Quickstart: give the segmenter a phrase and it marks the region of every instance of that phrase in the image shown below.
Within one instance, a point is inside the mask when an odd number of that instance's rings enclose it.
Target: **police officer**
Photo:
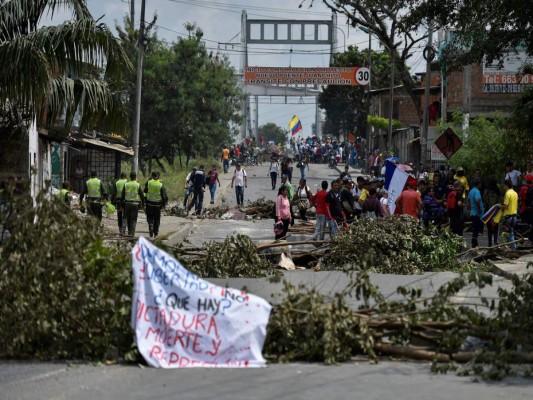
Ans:
[[[62,185],[62,188],[58,194],[58,197],[61,202],[64,203],[69,207],[70,207],[72,199],[72,196],[70,192],[70,182],[66,181],[64,181]]]
[[[84,212],[83,204],[83,200],[86,194],[88,205],[88,215],[96,217],[101,223],[102,217],[102,200],[107,198],[107,194],[101,180],[97,178],[97,174],[96,171],[91,171],[91,178],[86,182],[82,192],[80,196],[80,209]]]
[[[144,192],[146,195],[146,213],[150,237],[158,237],[161,215],[161,209],[164,208],[168,201],[167,194],[162,182],[159,179],[159,173],[153,170],[150,180],[146,182]]]
[[[122,192],[122,201],[124,205],[124,217],[126,221],[128,232],[128,236],[134,236],[135,234],[137,219],[140,206],[144,204],[144,195],[140,183],[136,181],[137,177],[136,172],[130,172],[130,179],[124,186]]]
[[[119,231],[121,235],[125,235],[126,227],[124,216],[123,218],[124,212],[124,205],[121,200],[123,188],[127,181],[126,177],[126,173],[122,172],[120,175],[120,179],[115,182],[115,186],[113,187],[112,200],[113,204],[115,205],[117,209],[118,223]]]

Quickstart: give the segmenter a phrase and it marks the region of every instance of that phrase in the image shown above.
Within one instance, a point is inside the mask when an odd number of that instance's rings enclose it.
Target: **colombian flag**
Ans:
[[[302,129],[302,127],[300,119],[295,115],[294,115],[290,121],[288,127],[289,125],[289,130],[290,130],[293,136],[300,132]]]

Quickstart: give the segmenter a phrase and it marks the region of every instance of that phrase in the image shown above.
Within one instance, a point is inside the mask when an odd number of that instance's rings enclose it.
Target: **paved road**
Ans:
[[[214,399],[218,400],[251,399],[300,399],[304,400],[345,399],[385,400],[389,399],[430,400],[490,400],[503,399],[508,400],[531,399],[533,384],[531,380],[512,378],[492,383],[474,382],[468,377],[459,377],[452,374],[435,376],[429,373],[429,363],[382,362],[376,365],[364,361],[346,363],[336,366],[297,363],[274,365],[262,369],[234,370],[227,369],[211,370],[207,369],[165,370],[132,366],[96,366],[88,365],[0,363],[0,400],[35,400],[56,399],[69,400],[160,399],[199,400]]]
[[[364,361],[353,361],[337,366],[301,363],[277,364],[254,370],[210,370],[206,369],[164,370],[134,366],[97,366],[86,364],[12,362],[0,362],[0,400],[17,399],[71,399],[75,400],[112,399],[246,399],[303,399],[307,400],[338,399],[458,399],[481,400],[504,399],[531,399],[533,391],[533,381],[516,378],[511,378],[495,383],[473,383],[469,377],[458,377],[452,374],[435,376],[431,374],[428,363],[383,361],[376,365]],[[169,242],[182,240],[185,236],[192,244],[200,244],[205,241],[222,239],[232,231],[247,233],[256,241],[272,240],[272,221],[229,221],[189,218],[163,217],[161,235],[167,237]],[[397,285],[411,285],[423,287],[426,292],[433,292],[442,284],[455,276],[452,272],[419,276],[372,275],[371,279],[386,294],[394,293]],[[314,286],[324,294],[330,295],[346,286],[347,276],[337,272],[316,272],[308,270],[288,272],[284,275],[289,281]],[[246,167],[250,180],[244,201],[261,198],[274,199],[278,191],[271,190],[270,179],[267,175],[267,166]],[[270,296],[280,290],[280,284],[272,284],[263,279],[213,280],[218,284],[239,288],[246,286],[249,291],[275,302]],[[339,174],[323,165],[310,165],[308,184],[314,192],[323,179],[330,181]],[[216,203],[235,205],[235,194],[229,187],[232,174],[221,174],[222,188],[217,192]],[[148,230],[144,218],[140,218],[137,234],[147,235]],[[462,299],[467,302],[469,295],[478,296],[474,289],[461,292]],[[485,288],[484,296],[494,297],[496,288]],[[105,224],[116,230],[116,221],[108,218]],[[498,277],[497,285],[508,287],[508,281]],[[296,171],[294,183],[298,181],[300,171]],[[358,304],[351,299],[353,308]],[[288,240],[299,239],[296,235]]]

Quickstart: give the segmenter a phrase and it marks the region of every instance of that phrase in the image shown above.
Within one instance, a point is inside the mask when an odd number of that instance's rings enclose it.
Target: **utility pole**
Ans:
[[[139,137],[140,123],[141,103],[142,73],[144,50],[147,43],[145,35],[145,0],[142,0],[141,7],[140,25],[138,41],[138,52],[136,74],[137,77],[136,82],[136,92],[135,115],[135,122],[133,136],[133,147],[134,153],[132,167],[132,172],[137,173],[139,160]]]
[[[366,137],[367,143],[370,143],[370,126],[368,120],[369,114],[370,116],[371,106],[371,79],[372,75],[371,68],[371,32],[372,31],[368,30],[368,36],[369,40],[368,45],[368,68],[370,73],[370,77],[367,88],[367,117],[365,127],[366,125]]]
[[[393,116],[394,94],[394,80],[395,66],[394,47],[390,49],[391,61],[391,73],[390,90],[389,119],[388,133],[387,142],[387,146],[388,156],[392,156],[392,120]]]
[[[421,135],[421,163],[425,166],[427,161],[428,145],[428,137],[429,115],[430,88],[431,84],[431,63],[434,57],[434,53],[432,45],[433,29],[433,22],[431,19],[428,24],[428,39],[426,49],[430,50],[424,53],[424,57],[426,60],[425,91],[424,97],[423,124]]]
[[[133,29],[134,25],[135,9],[135,0],[130,0],[130,14],[131,26]]]

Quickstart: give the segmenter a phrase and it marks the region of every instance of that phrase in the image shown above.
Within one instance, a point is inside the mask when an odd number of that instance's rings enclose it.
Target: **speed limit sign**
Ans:
[[[361,67],[356,70],[355,74],[355,78],[358,84],[361,85],[368,85],[370,81],[370,71],[369,69],[365,67]]]

